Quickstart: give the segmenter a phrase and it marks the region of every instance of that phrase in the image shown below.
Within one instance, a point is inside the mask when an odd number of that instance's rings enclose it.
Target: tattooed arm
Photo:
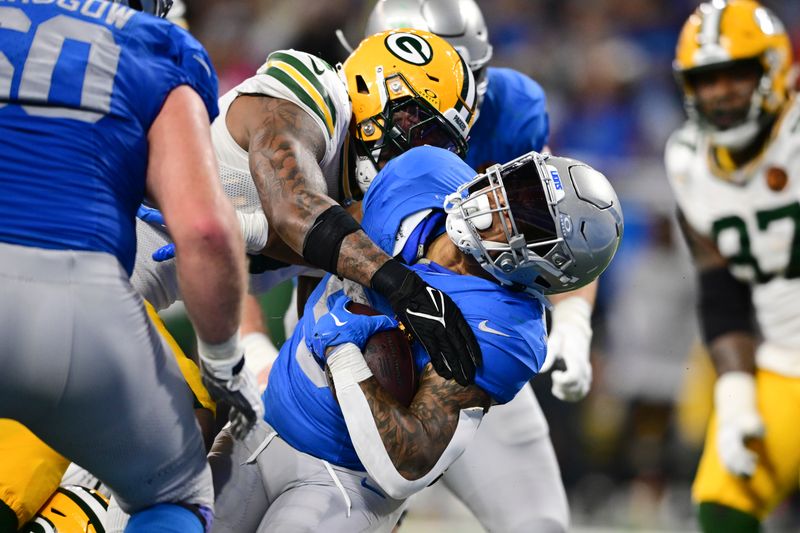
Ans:
[[[474,385],[464,387],[451,380],[443,380],[428,363],[423,372],[418,391],[408,409],[402,406],[380,386],[374,377],[361,382],[360,386],[368,402],[385,448],[392,462],[400,474],[408,480],[418,479],[430,472],[439,460],[455,433],[461,410],[476,407],[488,410],[491,400],[486,392]]]
[[[338,203],[328,196],[326,182],[319,164],[325,155],[326,141],[320,128],[304,110],[290,101],[266,96],[241,95],[231,104],[226,120],[229,131],[238,144],[249,153],[250,169],[271,229],[267,250],[281,240],[297,253],[302,254],[306,237],[318,216]],[[337,273],[354,281],[368,286],[373,274],[390,258],[360,230],[345,237],[342,243],[337,264]]]
[[[278,98],[242,95],[232,103],[226,116],[226,126],[237,143],[249,153],[250,169],[266,216],[273,229],[267,249],[279,238],[313,265],[374,289],[388,299],[394,311],[425,347],[438,373],[447,379],[452,378],[465,385],[473,382],[476,368],[481,362],[480,348],[459,309],[446,294],[431,287],[416,274],[391,258],[369,239],[354,220],[327,195],[326,184],[319,165],[325,153],[325,140],[323,134],[310,116],[295,104]]]
[[[352,442],[360,460],[369,474],[391,498],[404,499],[421,490],[436,480],[461,454],[472,439],[490,402],[488,395],[474,386],[463,387],[451,381],[443,380],[428,364],[418,391],[409,408],[402,407],[377,382],[368,369],[358,346],[348,343],[336,347],[327,360],[338,401]]]

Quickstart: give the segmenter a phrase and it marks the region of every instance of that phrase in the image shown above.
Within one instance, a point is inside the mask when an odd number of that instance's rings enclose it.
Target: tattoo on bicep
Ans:
[[[294,236],[281,236],[294,247],[298,240],[302,246],[302,239],[318,214],[335,203],[327,194],[326,182],[318,164],[325,152],[325,140],[316,123],[298,106],[288,101],[276,98],[265,97],[260,99],[260,121],[257,132],[250,136],[249,157],[251,173],[264,209],[272,222],[278,214],[284,220],[293,221]]]
[[[464,387],[451,380],[445,380],[438,375],[429,364],[423,373],[417,394],[408,408],[402,406],[372,378],[361,383],[383,442],[393,463],[400,473],[408,479],[417,479],[425,475],[435,464],[449,443],[456,429],[461,409],[472,407],[488,409],[491,399],[486,393],[474,385]]]

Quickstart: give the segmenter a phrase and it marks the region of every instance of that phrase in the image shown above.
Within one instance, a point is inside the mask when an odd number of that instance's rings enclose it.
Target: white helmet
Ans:
[[[412,28],[425,30],[445,38],[461,55],[474,75],[476,80],[479,98],[483,97],[487,89],[487,81],[484,69],[492,56],[492,48],[488,40],[488,31],[480,9],[474,0],[379,0],[371,12],[366,25],[365,37],[388,29]]]
[[[589,166],[576,160],[531,152],[504,165],[495,165],[446,197],[444,208],[447,213],[446,227],[448,235],[460,250],[475,257],[482,267],[502,283],[537,293],[552,294],[574,290],[592,281],[603,272],[612,259],[622,238],[623,218],[618,198],[605,176]],[[480,232],[489,229],[495,220],[494,213],[498,213],[506,242],[484,240]]]

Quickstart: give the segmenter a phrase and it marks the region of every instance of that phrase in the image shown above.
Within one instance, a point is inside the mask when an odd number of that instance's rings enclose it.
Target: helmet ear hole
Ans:
[[[365,80],[362,75],[358,75],[354,78],[356,78],[356,86],[358,94],[369,94],[369,90]]]

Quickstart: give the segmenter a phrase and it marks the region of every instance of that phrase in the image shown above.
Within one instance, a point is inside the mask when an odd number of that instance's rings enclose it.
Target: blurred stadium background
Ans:
[[[534,387],[547,417],[569,497],[574,531],[696,531],[689,488],[700,451],[711,400],[713,369],[699,345],[694,308],[694,281],[686,251],[676,234],[673,219],[674,205],[663,170],[662,153],[668,134],[684,120],[681,101],[670,67],[679,29],[699,0],[478,0],[486,18],[494,51],[493,65],[513,67],[537,79],[548,95],[552,152],[582,159],[604,172],[613,181],[624,207],[626,227],[622,247],[610,269],[601,277],[600,298],[595,312],[593,352],[594,378],[592,393],[579,404],[563,404],[550,395],[547,375],[535,378]],[[189,27],[209,51],[219,74],[221,94],[255,72],[271,50],[293,48],[313,53],[334,64],[347,56],[334,34],[340,28],[352,44],[358,43],[374,0],[186,0]],[[417,499],[401,532],[461,532],[482,531],[459,502],[436,490]],[[283,285],[262,299],[273,337],[278,344],[284,339],[282,320],[292,286]],[[762,0],[787,24],[796,52],[800,52],[800,0]],[[764,525],[767,532],[800,531],[800,500],[796,495]],[[194,338],[178,309],[165,315],[176,336],[188,344]]]

